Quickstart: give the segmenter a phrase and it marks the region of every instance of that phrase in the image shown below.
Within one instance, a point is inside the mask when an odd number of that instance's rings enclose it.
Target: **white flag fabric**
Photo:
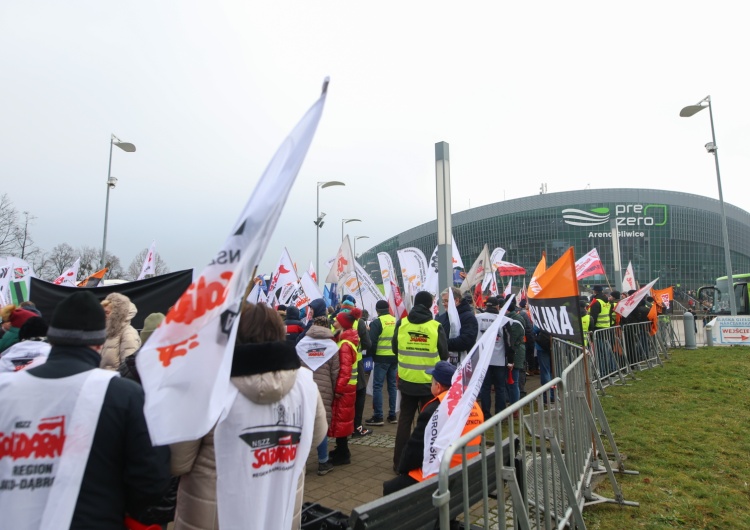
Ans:
[[[321,293],[316,280],[312,277],[309,271],[306,271],[300,279],[300,283],[308,301],[308,303],[313,300],[324,297]]]
[[[382,293],[366,271],[357,263],[355,263],[355,269],[353,272],[346,274],[338,284],[340,295],[350,294],[355,298],[357,306],[363,310],[367,310],[371,317],[377,315],[376,306],[377,301],[384,299]]]
[[[427,262],[424,254],[420,249],[413,247],[409,247],[397,251],[397,255],[401,269],[404,288],[406,292],[415,294],[424,290],[427,282],[428,268]]]
[[[0,304],[7,305],[11,303],[10,300],[9,286],[12,273],[12,265],[8,259],[0,257]]]
[[[493,267],[495,267],[498,272],[499,276],[509,276],[526,275],[526,269],[516,264],[502,260],[496,263],[493,262]]]
[[[489,288],[490,296],[494,296],[497,297],[499,293],[495,276],[494,272],[491,277],[491,282],[490,280]]]
[[[271,306],[269,307],[274,307],[269,304],[268,299],[266,295],[262,289],[260,289],[258,293],[257,305],[258,304],[265,304]]]
[[[212,261],[169,311],[164,320],[140,351],[136,361],[146,396],[144,411],[152,441],[156,445],[199,439],[215,426],[231,395],[230,375],[240,304],[249,280],[263,256],[312,140],[325,104],[327,79],[322,94],[278,149],[256,186],[224,244]]]
[[[390,313],[397,318],[402,318],[408,314],[406,308],[402,295],[397,283],[397,278],[393,264],[390,255],[386,252],[381,252],[377,254],[383,285],[389,305]]]
[[[277,266],[273,274],[268,289],[270,293],[272,291],[276,292],[281,302],[280,290],[285,286],[291,284],[296,284],[299,280],[293,263],[287,249],[284,247]]]
[[[452,294],[452,290],[449,290],[447,297],[448,299],[448,304],[447,311],[449,319],[450,328],[449,333],[449,338],[455,338],[460,335],[461,327],[460,318],[456,308],[455,299]]]
[[[492,269],[487,243],[485,244],[482,250],[469,271],[468,271],[464,280],[460,288],[462,293],[464,293],[470,290],[478,283],[483,282],[486,272],[493,270]]]
[[[299,358],[313,371],[315,371],[324,364],[338,352],[338,345],[331,339],[314,339],[306,334],[295,346]]]
[[[154,240],[148,250],[147,255],[145,256],[141,271],[137,279],[137,280],[141,280],[145,278],[147,274],[155,275],[155,242]]]
[[[71,267],[67,269],[59,276],[52,282],[56,285],[60,285],[72,287],[77,287],[76,279],[78,274],[80,262],[80,258],[78,258]]]
[[[438,253],[439,245],[435,247],[435,248],[429,262],[429,266],[427,272],[427,278],[424,287],[421,289],[431,293],[435,299],[437,297],[439,288],[439,280]],[[453,269],[458,268],[464,268],[463,262],[459,253],[455,238],[452,237],[452,267],[450,276],[452,277]]]
[[[317,284],[318,280],[317,273],[315,270],[314,263],[313,265],[312,260],[309,265],[308,272],[313,281]]]
[[[325,283],[334,283],[339,284],[345,276],[354,271],[354,264],[355,262],[348,234],[346,235],[340,246],[338,251],[332,263],[330,271],[326,278]]]
[[[258,304],[260,294],[262,293],[262,289],[259,283],[255,283],[246,300],[249,303]]]
[[[620,301],[615,308],[615,312],[619,314],[623,317],[628,317],[642,299],[646,297],[659,278],[657,278],[645,286],[639,289],[632,295]]]
[[[21,302],[29,299],[31,277],[36,277],[32,266],[23,259],[13,256],[9,256],[6,258],[0,258],[0,301],[7,294],[7,301],[3,304],[10,304],[12,303],[17,305]],[[15,285],[23,283],[25,288],[16,288]]]
[[[459,268],[463,269],[464,265],[458,250],[458,248],[454,237],[452,237],[452,265],[454,269]]]
[[[575,262],[577,280],[579,280],[596,275],[602,275],[606,273],[596,248],[594,248]]]
[[[464,427],[479,394],[501,326],[508,320],[505,316],[507,309],[514,297],[510,296],[506,301],[497,318],[478,340],[455,371],[450,389],[429,421],[430,428],[425,430],[424,453],[422,471],[424,478],[437,473],[446,448],[454,441],[461,437]]]
[[[496,271],[505,255],[505,250],[501,247],[497,247],[492,251],[491,256],[491,262]]]
[[[308,305],[312,301],[306,294],[300,281],[295,281],[297,282],[287,284],[277,290],[279,303],[288,306],[293,306],[300,309]]]
[[[634,276],[634,270],[633,272],[632,262],[629,262],[624,276],[622,282],[622,292],[627,292],[630,290],[637,290],[638,288],[637,283]]]
[[[506,297],[510,296],[512,291],[511,292],[512,282],[512,278],[510,278],[507,285],[506,286],[504,292],[504,297]]]

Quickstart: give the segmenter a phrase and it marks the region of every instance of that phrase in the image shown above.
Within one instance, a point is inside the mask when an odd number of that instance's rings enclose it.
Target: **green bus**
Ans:
[[[714,286],[705,286],[698,289],[697,297],[702,311],[717,315],[730,315],[730,292],[727,276],[718,277]],[[750,294],[748,290],[748,283],[750,280],[750,273],[733,274],[734,289],[733,290],[735,298],[738,315],[746,315],[750,314]]]

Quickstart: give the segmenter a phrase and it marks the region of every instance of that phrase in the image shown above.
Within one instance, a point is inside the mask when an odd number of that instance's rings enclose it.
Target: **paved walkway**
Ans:
[[[327,508],[338,510],[348,515],[355,507],[382,497],[382,483],[396,476],[392,469],[393,463],[393,452],[397,425],[387,423],[381,427],[368,427],[374,434],[362,438],[350,439],[349,445],[352,456],[350,465],[336,467],[324,476],[317,476],[317,452],[313,447],[307,463],[304,502],[315,502]],[[526,387],[527,393],[539,387],[539,375],[528,376]],[[372,403],[371,396],[367,396],[364,412],[364,419],[372,417]],[[329,451],[335,447],[335,439],[329,439]]]

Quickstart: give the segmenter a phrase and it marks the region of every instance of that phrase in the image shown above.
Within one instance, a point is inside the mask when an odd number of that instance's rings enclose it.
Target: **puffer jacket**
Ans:
[[[354,430],[354,421],[356,397],[356,385],[349,384],[353,366],[357,365],[357,350],[347,343],[343,343],[338,351],[340,368],[335,387],[335,395],[332,406],[332,415],[328,433],[329,437],[342,437],[349,436]],[[334,337],[334,341],[348,340],[357,346],[359,342],[357,330],[348,329],[340,332]]]
[[[335,389],[340,370],[340,364],[339,353],[337,352],[326,362],[313,372],[313,379],[317,386],[326,412],[327,422],[330,426],[332,417],[332,406],[335,396]],[[330,329],[315,325],[308,330],[306,335],[317,340],[333,340],[333,335]],[[307,367],[303,361],[302,366]]]
[[[137,308],[127,297],[118,293],[112,293],[105,298],[110,302],[111,311],[106,323],[106,340],[101,351],[102,360],[100,368],[112,370],[117,370],[124,359],[137,351],[141,345],[141,341],[137,331],[130,323],[137,313]]]
[[[174,530],[219,530],[216,484],[217,477],[214,441],[214,429],[200,440],[171,444],[171,474],[181,476],[177,499]],[[291,390],[295,384],[298,370],[281,368],[290,365],[284,361],[292,355],[298,359],[294,345],[285,341],[266,343],[237,345],[235,355],[239,348],[263,358],[263,373],[231,377],[231,381],[243,396],[257,404],[271,404],[277,402]],[[313,432],[312,449],[321,443],[326,433],[325,411],[321,399],[317,395],[317,406]],[[305,476],[303,471],[297,484],[293,529],[299,528]]]

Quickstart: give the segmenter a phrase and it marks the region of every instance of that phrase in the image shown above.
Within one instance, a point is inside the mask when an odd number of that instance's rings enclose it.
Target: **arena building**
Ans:
[[[617,228],[623,273],[631,260],[638,283],[644,284],[659,276],[656,288],[673,285],[685,290],[713,284],[716,278],[726,275],[719,203],[716,199],[680,192],[643,189],[589,189],[583,190],[543,194],[495,203],[455,213],[452,217],[453,235],[466,268],[470,267],[486,243],[490,251],[499,246],[506,250],[504,260],[523,266],[530,277],[544,250],[550,264],[572,245],[577,259],[595,247],[603,262],[608,277],[598,276],[582,280],[582,288],[608,280],[615,288],[612,229]],[[381,280],[376,253],[388,252],[398,270],[397,249],[418,247],[429,259],[437,244],[437,222],[431,221],[394,236],[363,253],[358,259],[377,283]],[[733,273],[750,272],[750,213],[725,202]]]

